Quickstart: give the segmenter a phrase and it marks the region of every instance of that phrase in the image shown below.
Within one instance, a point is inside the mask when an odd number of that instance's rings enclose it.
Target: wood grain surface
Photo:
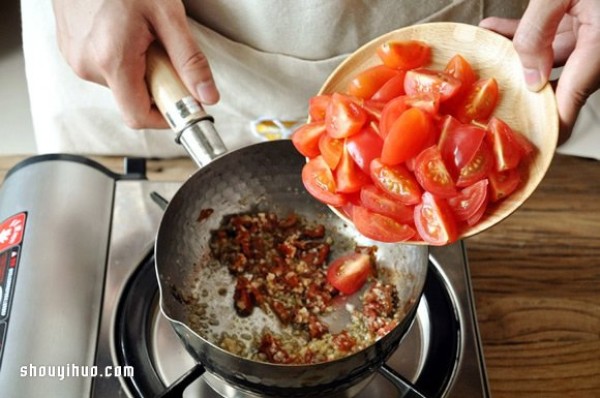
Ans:
[[[511,216],[490,230],[470,238],[466,241],[478,318],[491,392],[494,398],[522,397],[535,398],[573,397],[582,398],[600,397],[600,162],[556,154],[547,174],[538,188],[525,204]],[[148,161],[148,175],[151,180],[185,180],[196,168],[189,159]],[[17,156],[0,158],[0,181],[3,181],[6,171],[22,158]],[[94,158],[115,171],[122,171],[122,160],[118,158]]]

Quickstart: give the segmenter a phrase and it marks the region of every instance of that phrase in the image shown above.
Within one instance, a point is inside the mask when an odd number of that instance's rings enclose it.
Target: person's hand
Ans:
[[[564,66],[556,87],[556,96],[561,128],[561,142],[565,141],[570,135],[580,110],[590,95],[600,88],[600,0],[531,0],[521,20],[511,20],[492,17],[481,21],[480,26],[497,32],[512,39],[516,50],[520,57],[524,70],[525,81],[530,89],[535,91],[539,90],[547,83],[553,67]]]
[[[145,82],[146,50],[153,41],[158,40],[162,43],[178,74],[190,92],[203,104],[213,104],[220,98],[207,60],[194,40],[187,23],[184,7],[181,0],[148,1],[144,0],[91,0],[85,1],[53,0],[59,48],[68,63],[80,78],[107,86],[111,89],[126,124],[132,128],[166,128],[167,124],[152,102]]]

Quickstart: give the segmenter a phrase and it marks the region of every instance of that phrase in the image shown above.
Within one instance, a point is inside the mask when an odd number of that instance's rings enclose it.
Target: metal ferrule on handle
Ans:
[[[176,135],[176,142],[182,145],[200,168],[227,151],[225,146],[214,126],[212,117],[206,113],[201,105],[189,92],[177,74],[163,48],[154,42],[149,48],[147,54],[147,65],[146,80],[154,101]]]

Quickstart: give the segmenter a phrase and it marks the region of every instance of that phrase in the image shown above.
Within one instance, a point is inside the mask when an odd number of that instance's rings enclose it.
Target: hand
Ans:
[[[181,0],[148,1],[144,0],[91,0],[85,1],[53,0],[59,48],[69,64],[80,78],[110,87],[127,125],[132,128],[167,128],[167,123],[152,102],[145,82],[146,50],[151,43],[158,39],[164,47],[175,69],[188,89],[201,103],[212,104],[218,101],[219,97],[207,59],[197,45],[189,29]]]
[[[523,65],[525,81],[531,90],[538,91],[547,83],[553,67],[564,66],[556,87],[556,95],[561,133],[560,142],[564,142],[570,135],[580,110],[589,96],[600,87],[600,2],[596,0],[531,0],[521,20],[517,21],[492,17],[481,21],[480,26],[497,32],[512,39]]]

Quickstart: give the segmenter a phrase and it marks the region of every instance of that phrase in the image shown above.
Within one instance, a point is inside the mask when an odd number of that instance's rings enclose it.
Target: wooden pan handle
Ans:
[[[164,49],[157,43],[153,43],[147,50],[146,80],[149,90],[158,108],[173,130],[177,133],[176,142],[180,143],[188,152],[194,161],[201,167],[216,157],[226,152],[227,150],[213,124],[213,118],[205,112],[202,106],[189,92],[179,77]]]

